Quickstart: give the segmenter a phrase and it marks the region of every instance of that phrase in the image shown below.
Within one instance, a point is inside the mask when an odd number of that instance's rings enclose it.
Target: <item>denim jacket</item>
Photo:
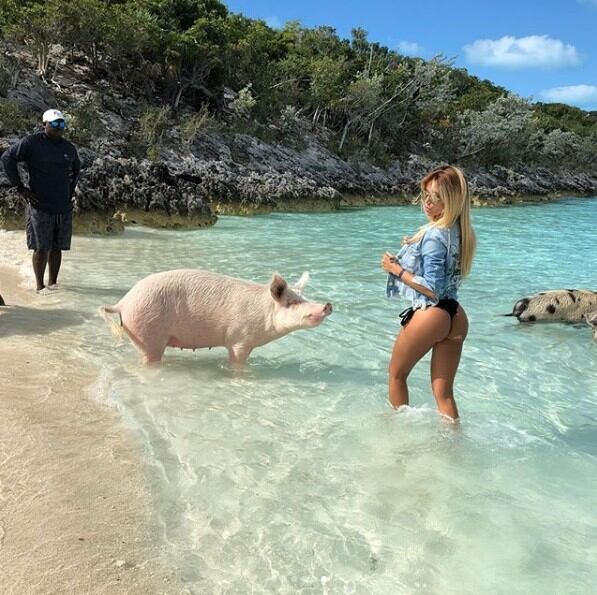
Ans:
[[[429,289],[440,299],[457,299],[457,290],[460,284],[459,260],[460,246],[460,227],[458,221],[449,228],[430,227],[419,242],[402,246],[396,257],[396,261],[407,271],[413,274],[413,281]],[[398,295],[411,300],[413,308],[424,308],[437,304],[438,300],[434,300],[405,284],[394,275],[390,273],[387,280],[386,293],[387,297]]]

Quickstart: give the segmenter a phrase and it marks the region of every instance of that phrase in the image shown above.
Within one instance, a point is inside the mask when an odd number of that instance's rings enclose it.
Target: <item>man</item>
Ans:
[[[66,125],[65,116],[58,109],[50,109],[43,113],[43,131],[25,137],[5,152],[1,158],[8,178],[27,202],[26,213],[26,231],[28,248],[34,252],[32,260],[38,293],[45,293],[50,289],[56,289],[63,250],[70,250],[72,231],[72,202],[81,167],[79,157],[75,146],[63,138]],[[29,173],[29,189],[24,185],[18,172],[18,162],[25,162]],[[47,265],[49,270],[48,286],[44,282],[45,272]]]

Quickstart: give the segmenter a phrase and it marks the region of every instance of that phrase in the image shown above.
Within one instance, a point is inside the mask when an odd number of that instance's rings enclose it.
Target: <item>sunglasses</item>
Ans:
[[[430,202],[435,205],[441,203],[442,201],[441,197],[436,193],[426,191],[422,191],[418,196],[418,200],[422,202],[426,201]]]
[[[49,122],[50,126],[55,129],[59,129],[64,130],[66,127],[66,122],[63,120],[58,119],[53,121]]]

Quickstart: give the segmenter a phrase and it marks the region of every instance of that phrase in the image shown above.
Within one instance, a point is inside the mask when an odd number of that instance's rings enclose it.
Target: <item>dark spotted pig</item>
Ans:
[[[511,313],[505,316],[515,316],[521,322],[548,321],[582,322],[586,315],[597,310],[597,292],[588,290],[568,289],[562,289],[543,292],[520,299],[515,304]]]

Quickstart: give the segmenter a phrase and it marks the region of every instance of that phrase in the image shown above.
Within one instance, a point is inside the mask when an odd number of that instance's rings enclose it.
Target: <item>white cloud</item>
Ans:
[[[397,46],[401,54],[408,55],[419,55],[422,53],[423,49],[418,43],[414,42],[404,41],[400,41]]]
[[[544,90],[539,94],[543,99],[551,102],[564,103],[582,106],[589,105],[593,105],[597,104],[597,85],[591,85],[581,84],[579,85],[556,87]]]
[[[505,36],[496,40],[477,40],[471,44],[463,47],[464,51],[469,62],[475,64],[514,69],[535,67],[554,68],[578,65],[581,60],[581,56],[573,45],[565,44],[560,40],[550,38],[546,35],[532,35],[526,37],[516,38],[512,36]]]
[[[270,16],[265,19],[266,24],[271,28],[274,29],[282,29],[283,25],[283,24],[280,19],[276,16]]]

